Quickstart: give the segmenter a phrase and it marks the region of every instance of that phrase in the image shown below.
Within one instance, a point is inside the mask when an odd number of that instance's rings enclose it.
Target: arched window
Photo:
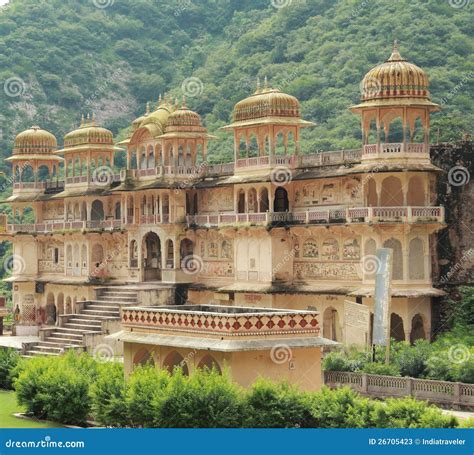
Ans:
[[[259,154],[259,149],[257,137],[255,134],[252,134],[250,138],[248,154],[249,157],[257,157]]]
[[[397,314],[393,313],[391,314],[390,327],[390,338],[394,338],[397,341],[405,341],[405,334],[404,330],[403,319]]]
[[[138,352],[134,355],[133,360],[133,365],[139,365],[143,366],[147,365],[154,366],[154,360],[151,352],[145,348],[142,348],[138,350]]]
[[[42,181],[46,181],[50,179],[49,170],[48,166],[44,165],[41,165],[38,169],[38,180],[44,182]]]
[[[390,176],[383,180],[382,184],[381,199],[381,206],[386,207],[394,206],[399,207],[404,205],[403,198],[403,194],[402,187],[400,179],[392,176]]]
[[[287,190],[282,187],[278,187],[275,192],[274,208],[274,212],[287,212],[289,209],[289,202]]]
[[[421,177],[415,176],[417,177],[412,177],[409,181],[408,195],[407,196],[409,206],[425,206],[425,192],[423,182]]]
[[[137,268],[138,266],[138,245],[136,240],[132,240],[130,243],[129,251],[130,265],[131,268]]]
[[[374,179],[370,178],[367,185],[367,205],[370,207],[376,207],[378,203],[378,200],[376,188],[376,183]]]
[[[240,191],[239,189],[238,200],[238,213],[246,213],[246,208],[245,193],[243,189],[241,189]]]
[[[173,351],[168,354],[163,362],[162,368],[168,370],[171,374],[175,368],[181,368],[184,375],[189,376],[189,370],[186,362],[183,356],[176,351]]]
[[[115,218],[116,220],[120,220],[121,218],[121,204],[119,201],[115,203]]]
[[[94,267],[98,267],[103,263],[104,255],[104,250],[102,245],[100,244],[94,244],[92,248],[92,262],[94,266]]]
[[[339,341],[340,337],[339,315],[337,310],[332,307],[328,307],[324,312],[323,317],[323,334],[324,338],[327,338],[334,341]]]
[[[210,371],[213,370],[219,373],[219,374],[223,374],[222,373],[221,369],[218,363],[214,358],[214,357],[209,354],[206,354],[200,361],[198,364],[197,368],[202,369],[206,369]]]
[[[265,213],[269,211],[269,196],[267,188],[262,188],[260,192],[260,213]]]
[[[248,193],[248,212],[251,213],[256,213],[258,210],[257,192],[256,192],[255,188],[251,188]]]
[[[55,301],[54,294],[50,292],[47,296],[45,312],[45,321],[44,321],[46,325],[54,325],[56,324],[57,314],[57,310],[55,305]]]
[[[362,259],[362,267],[365,279],[370,280],[375,279],[375,275],[377,271],[377,266],[378,262],[375,258],[376,252],[376,241],[373,239],[368,239],[365,243],[364,253],[364,257]]]
[[[425,274],[424,265],[425,264],[424,255],[423,241],[419,238],[415,238],[410,241],[409,246],[409,280],[421,280],[425,278]]]
[[[172,240],[168,239],[166,243],[167,261],[167,268],[173,269],[174,267],[174,245]]]
[[[104,220],[105,218],[104,210],[102,201],[98,200],[94,200],[92,204],[91,216],[91,220],[96,221]]]

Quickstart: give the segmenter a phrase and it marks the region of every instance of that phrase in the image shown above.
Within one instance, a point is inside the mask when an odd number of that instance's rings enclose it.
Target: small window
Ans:
[[[53,259],[55,264],[58,264],[59,262],[59,248],[54,248]]]

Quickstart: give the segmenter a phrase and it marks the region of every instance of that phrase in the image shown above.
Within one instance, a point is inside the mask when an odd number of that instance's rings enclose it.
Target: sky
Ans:
[[[0,6],[4,5],[10,2],[8,1],[10,0],[0,0]]]

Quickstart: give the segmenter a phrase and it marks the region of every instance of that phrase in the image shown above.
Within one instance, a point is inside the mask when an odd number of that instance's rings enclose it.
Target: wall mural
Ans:
[[[311,262],[294,262],[294,273],[296,280],[359,280],[358,268],[360,267],[358,263],[333,263]]]

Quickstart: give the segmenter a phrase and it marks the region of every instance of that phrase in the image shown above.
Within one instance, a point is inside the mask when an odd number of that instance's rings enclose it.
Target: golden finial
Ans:
[[[264,81],[264,90],[267,90],[268,88],[268,80],[267,76],[265,76]]]
[[[182,100],[182,109],[186,109],[187,108],[186,103],[186,97],[187,96],[183,95]]]
[[[81,122],[80,126],[82,127],[84,126],[85,118],[83,113],[81,117]]]
[[[146,115],[149,115],[150,113],[150,102],[147,102],[146,105]]]
[[[399,52],[398,47],[398,43],[397,39],[395,39],[393,45],[392,53],[388,60],[389,61],[399,61],[403,60]]]
[[[95,113],[93,112],[91,116],[91,123],[94,124],[95,124]]]
[[[162,95],[160,92],[158,102],[160,105],[162,102]]]

